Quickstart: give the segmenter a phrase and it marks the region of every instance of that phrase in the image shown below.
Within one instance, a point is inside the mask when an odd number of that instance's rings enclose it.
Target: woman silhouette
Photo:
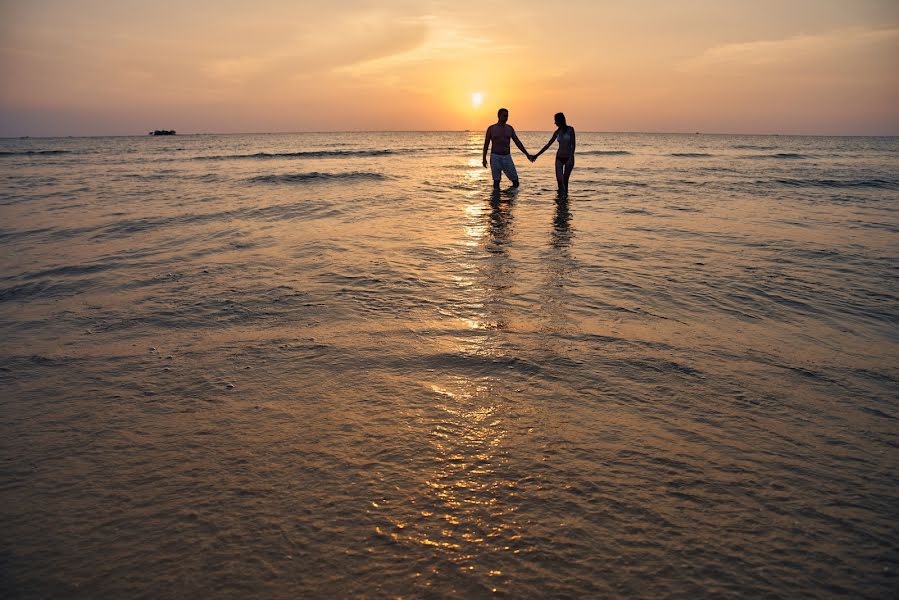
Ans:
[[[559,144],[556,156],[555,169],[559,192],[567,192],[570,175],[574,167],[574,158],[576,143],[575,131],[573,127],[567,125],[565,115],[560,112],[555,114],[554,119],[557,128],[549,141],[531,160],[535,160],[552,145],[554,141],[558,140]]]

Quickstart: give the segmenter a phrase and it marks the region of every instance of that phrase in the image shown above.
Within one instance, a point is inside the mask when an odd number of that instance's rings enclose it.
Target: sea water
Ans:
[[[0,574],[3,596],[28,598],[601,597],[886,598],[899,589],[899,235],[899,138],[612,134],[579,132],[576,165],[567,197],[557,193],[552,150],[533,164],[513,148],[522,187],[493,194],[489,171],[481,166],[483,132],[183,136],[0,140],[0,516]],[[520,137],[532,153],[549,140],[549,132],[523,132]]]

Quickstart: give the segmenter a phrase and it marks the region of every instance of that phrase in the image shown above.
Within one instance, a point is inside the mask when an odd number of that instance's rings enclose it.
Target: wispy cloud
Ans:
[[[428,35],[428,25],[419,18],[400,19],[388,13],[372,12],[345,18],[335,18],[325,32],[320,27],[303,29],[274,47],[260,48],[248,55],[240,55],[213,60],[204,65],[203,70],[206,75],[221,82],[244,83],[270,73],[277,73],[279,77],[307,77],[331,71],[337,71],[363,63],[384,60],[414,52],[425,43]]]
[[[808,35],[801,35],[779,40],[764,40],[742,43],[727,44],[710,48],[701,54],[682,62],[678,67],[680,71],[699,71],[711,68],[726,66],[763,66],[826,58],[837,53],[868,48],[879,45],[899,43],[899,28],[879,29],[853,28],[820,34]]]
[[[387,56],[364,59],[352,64],[341,66],[339,71],[357,75],[375,74],[398,67],[421,64],[440,60],[457,59],[489,51],[493,53],[507,53],[516,50],[514,46],[498,44],[493,40],[475,31],[451,22],[444,18],[435,16],[423,16],[414,21],[425,29],[426,36],[422,43],[412,48]]]

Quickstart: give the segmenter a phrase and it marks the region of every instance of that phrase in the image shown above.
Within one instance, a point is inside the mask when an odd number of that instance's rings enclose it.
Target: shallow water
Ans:
[[[557,197],[550,155],[533,164],[515,154],[523,188],[493,196],[480,159],[482,132],[260,135],[0,140],[0,323],[2,591],[6,597],[160,598],[431,597],[889,597],[899,586],[899,389],[897,382],[899,139],[868,138],[582,134],[568,200]],[[550,134],[522,133],[527,148],[537,150]]]

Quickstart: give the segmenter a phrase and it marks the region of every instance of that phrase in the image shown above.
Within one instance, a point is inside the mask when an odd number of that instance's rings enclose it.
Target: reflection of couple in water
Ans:
[[[555,164],[555,169],[558,188],[561,193],[567,192],[569,179],[574,166],[574,157],[576,141],[574,128],[567,125],[564,114],[560,112],[555,114],[554,120],[557,128],[549,141],[535,156],[527,152],[512,126],[508,125],[508,110],[502,107],[498,112],[498,121],[487,128],[483,151],[483,166],[487,168],[487,152],[492,143],[490,162],[494,189],[498,189],[502,173],[505,173],[512,183],[513,188],[520,186],[517,172],[511,157],[510,140],[533,162],[557,140],[559,144]]]

